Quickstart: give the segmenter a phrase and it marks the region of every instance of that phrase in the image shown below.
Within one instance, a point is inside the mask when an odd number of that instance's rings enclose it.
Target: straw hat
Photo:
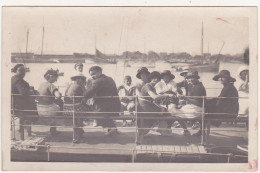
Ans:
[[[86,76],[81,73],[78,73],[76,74],[72,76],[71,75],[71,80],[75,80],[77,78],[82,78],[86,79]]]
[[[240,66],[237,72],[237,77],[241,78],[241,73],[244,71],[249,71],[249,67],[247,66]]]
[[[181,76],[186,77],[187,73],[188,73],[189,69],[184,69],[180,74]]]
[[[185,78],[194,77],[198,79],[200,79],[200,76],[198,75],[198,71],[193,70],[189,70],[186,75]]]
[[[81,63],[77,63],[74,65],[74,69],[76,69],[77,66],[82,66],[83,68],[83,64]]]

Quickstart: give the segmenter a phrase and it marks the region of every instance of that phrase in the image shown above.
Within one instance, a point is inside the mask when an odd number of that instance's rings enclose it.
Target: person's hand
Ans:
[[[179,88],[178,87],[177,92],[178,94],[182,95],[183,93],[183,91]]]
[[[168,97],[171,98],[171,97],[175,97],[175,95],[173,94],[168,94]]]
[[[186,100],[187,98],[187,97],[183,95],[180,95],[178,96],[180,100]]]
[[[124,97],[123,98],[122,96],[121,101],[126,102],[130,101],[129,100],[128,98]]]

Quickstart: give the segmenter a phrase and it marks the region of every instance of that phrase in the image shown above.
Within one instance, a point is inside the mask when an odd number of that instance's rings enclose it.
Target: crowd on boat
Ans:
[[[211,118],[237,118],[239,110],[238,91],[239,90],[249,94],[249,71],[248,66],[244,66],[239,69],[238,75],[243,81],[238,90],[234,85],[236,79],[231,76],[229,70],[221,70],[212,80],[220,82],[223,86],[218,98],[205,98],[207,94],[206,90],[200,78],[199,72],[188,68],[179,74],[184,78],[182,82],[174,82],[175,76],[169,69],[162,72],[156,71],[150,72],[145,66],[137,70],[136,77],[140,82],[133,84],[131,76],[125,76],[123,84],[117,88],[115,81],[110,77],[104,74],[100,66],[91,66],[88,71],[91,77],[89,80],[83,73],[83,63],[78,63],[74,65],[75,73],[70,77],[71,81],[64,94],[60,92],[58,87],[54,84],[58,79],[60,75],[59,70],[48,69],[44,75],[45,82],[41,83],[37,91],[24,80],[26,73],[24,65],[20,64],[15,65],[12,70],[13,74],[11,81],[12,103],[12,114],[20,118],[20,124],[24,124],[38,121],[38,118],[42,116],[72,116],[75,110],[75,116],[86,116],[95,114],[104,118],[94,120],[95,124],[107,129],[107,135],[115,135],[119,133],[116,126],[115,122],[108,117],[115,116],[123,116],[123,112],[128,112],[133,115],[137,112],[139,117],[166,117],[173,116],[181,118],[188,118],[192,119],[202,117],[203,112],[208,114],[207,116]],[[139,129],[140,133],[147,134],[150,127],[159,126],[158,132],[164,135],[168,135],[172,133],[171,129],[175,121],[161,118],[163,120],[153,119],[146,119],[142,125],[143,129]],[[74,143],[80,143],[83,137],[84,131],[82,127],[84,126],[84,119],[75,118],[74,127],[75,136]],[[49,122],[51,135],[55,136],[59,134],[55,126],[59,124],[60,119]],[[178,124],[183,128],[183,135],[192,135],[187,127],[187,121],[178,120]],[[193,135],[198,136],[202,136],[202,123],[198,122],[201,128]],[[27,120],[23,119],[23,115],[36,115]],[[219,126],[221,122],[215,122],[214,126]],[[141,126],[140,121],[137,121],[137,127]],[[123,126],[127,125],[127,121],[124,121]],[[248,116],[248,107],[245,112]],[[92,111],[92,114],[87,113]]]

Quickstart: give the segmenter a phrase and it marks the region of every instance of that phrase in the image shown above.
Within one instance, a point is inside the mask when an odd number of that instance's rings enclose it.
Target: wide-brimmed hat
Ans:
[[[170,80],[174,79],[175,78],[175,74],[174,76],[169,70],[165,70],[161,73],[161,77],[162,79],[165,75],[169,75],[170,76]]]
[[[237,77],[241,78],[241,72],[245,71],[249,71],[249,67],[247,66],[240,66],[237,72]]]
[[[200,79],[200,76],[198,75],[198,71],[193,70],[189,70],[186,75],[185,78],[194,77],[198,79]]]
[[[221,79],[223,77],[224,78],[228,78],[230,82],[234,82],[237,80],[235,78],[231,77],[230,72],[227,70],[222,70],[218,73],[220,74],[215,75],[213,78],[214,81],[218,81],[220,77]]]
[[[140,77],[141,73],[143,73],[150,74],[149,70],[145,67],[140,67],[142,68],[138,69],[136,76],[139,80],[140,79],[142,78]]]
[[[82,78],[86,79],[86,76],[85,75],[81,73],[78,73],[76,74],[72,76],[71,75],[71,80],[75,80],[75,78]]]
[[[153,72],[149,74],[148,79],[150,81],[152,80],[150,79],[157,78],[160,80],[161,78],[161,74],[157,71],[153,71]]]
[[[180,74],[181,76],[186,77],[187,73],[188,73],[189,69],[184,69]]]

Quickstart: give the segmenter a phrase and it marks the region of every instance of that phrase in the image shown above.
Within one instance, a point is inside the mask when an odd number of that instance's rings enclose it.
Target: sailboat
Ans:
[[[174,66],[174,65],[171,67],[176,69],[176,71],[182,71],[186,69],[190,69],[195,70],[199,72],[219,72],[219,61],[216,61],[212,63],[213,62],[204,62],[205,56],[203,50],[203,42],[204,34],[203,25],[203,21],[202,23],[201,40],[201,55],[203,59],[203,60],[197,63],[192,63],[192,64],[190,63],[185,65],[179,66]]]

